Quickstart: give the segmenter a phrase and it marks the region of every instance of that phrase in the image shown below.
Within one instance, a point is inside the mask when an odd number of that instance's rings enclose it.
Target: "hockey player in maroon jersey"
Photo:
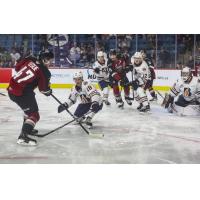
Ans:
[[[52,90],[50,88],[50,82],[51,74],[48,68],[52,63],[54,56],[52,52],[44,52],[40,54],[38,59],[30,56],[20,61],[16,64],[15,69],[17,73],[11,78],[8,88],[7,88],[10,99],[14,102],[23,110],[24,114],[24,123],[23,121],[22,129],[17,141],[18,144],[27,145],[31,145],[33,146],[37,144],[36,140],[29,137],[29,135],[32,135],[38,132],[34,128],[36,123],[39,121],[40,117],[38,110],[38,106],[35,97],[34,89],[38,86],[39,91],[45,95],[48,96],[52,94]]]
[[[133,105],[129,96],[130,92],[129,81],[126,75],[126,74],[129,70],[129,68],[127,65],[125,60],[116,50],[112,49],[111,51],[110,49],[108,65],[110,73],[110,82],[112,86],[114,95],[116,100],[116,102],[119,108],[123,108],[124,104],[124,103],[121,96],[121,92],[119,88],[119,85],[123,87],[125,96],[125,99],[128,105]]]

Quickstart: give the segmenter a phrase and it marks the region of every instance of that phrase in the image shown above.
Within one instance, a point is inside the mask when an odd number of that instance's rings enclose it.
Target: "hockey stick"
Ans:
[[[164,96],[157,90],[153,90],[156,91],[161,98],[164,99]]]
[[[58,128],[54,129],[53,130],[48,132],[44,134],[37,134],[32,136],[43,137],[44,137],[62,128],[73,122],[77,120],[78,119],[74,119],[70,121],[61,126],[57,127]]]
[[[8,96],[4,94],[0,92],[0,95],[4,96]]]
[[[132,83],[131,84],[133,95],[133,99],[132,97],[133,101],[135,97],[134,98],[134,93],[133,80],[133,69],[131,72]]]
[[[33,134],[32,136],[40,137],[44,137],[62,128],[73,122],[78,120],[84,117],[82,115],[81,117],[74,119],[68,122],[63,125],[56,128],[51,131],[48,132],[44,134]],[[88,113],[84,114],[86,115],[90,113],[89,111]]]
[[[100,138],[104,137],[104,134],[99,133],[95,133],[95,134],[90,132],[84,127],[80,121],[78,121],[78,123],[85,132],[90,136],[96,137],[100,137]],[[76,118],[75,117],[66,107],[65,110],[76,120],[78,119]],[[63,104],[56,98],[58,97],[55,97],[52,93],[51,96],[61,105]]]

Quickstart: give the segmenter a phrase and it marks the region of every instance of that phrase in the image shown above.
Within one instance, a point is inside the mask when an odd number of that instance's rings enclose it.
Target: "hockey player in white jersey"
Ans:
[[[191,71],[189,67],[184,67],[182,71],[181,72],[181,79],[177,80],[174,84],[172,88],[170,90],[169,94],[166,94],[164,99],[162,105],[163,106],[168,109],[169,112],[178,112],[176,113],[181,114],[184,112],[184,108],[189,105],[199,105],[200,103],[200,80],[196,77],[193,76]],[[175,97],[178,97],[176,101],[174,102]]]
[[[152,60],[148,58],[147,57],[146,51],[145,50],[141,50],[140,52],[142,55],[143,60],[146,62],[149,68],[150,74],[150,79],[146,82],[148,82],[146,85],[146,89],[148,89],[150,94],[152,98],[152,99],[149,100],[151,101],[155,101],[157,100],[157,96],[153,88],[153,82],[155,78],[156,80],[156,76]]]
[[[58,107],[58,113],[62,112],[66,107],[67,109],[71,106],[76,103],[76,102],[78,98],[80,102],[77,107],[74,114],[75,117],[79,118],[83,116],[83,119],[88,127],[88,128],[92,128],[92,119],[95,115],[95,114],[101,110],[103,106],[102,99],[101,95],[89,81],[84,81],[82,72],[76,72],[73,76],[74,81],[75,85],[72,89],[67,101]],[[86,117],[86,119],[84,115],[88,113],[89,113]]]
[[[108,101],[109,91],[109,70],[107,64],[107,57],[105,52],[101,51],[100,50],[97,54],[97,61],[94,63],[93,68],[95,74],[97,78],[99,86],[103,94],[103,101],[106,105],[110,105],[110,102]]]
[[[148,81],[149,80],[151,79],[150,74],[149,68],[146,62],[142,59],[142,55],[140,52],[136,52],[131,58],[131,62],[133,66],[132,73],[133,80],[134,94],[136,100],[139,104],[140,105],[136,108],[141,112],[148,112],[150,109],[150,105],[148,101],[147,95],[146,95],[145,91],[147,87]]]

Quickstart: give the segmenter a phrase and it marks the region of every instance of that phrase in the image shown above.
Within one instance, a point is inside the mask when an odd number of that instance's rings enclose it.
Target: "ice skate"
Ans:
[[[22,133],[18,138],[17,143],[18,144],[26,146],[36,146],[37,145],[37,141],[33,139],[28,137],[26,134]]]
[[[92,118],[88,116],[85,121],[86,124],[89,130],[90,129],[93,127],[92,121],[91,123]]]
[[[131,106],[132,104],[130,97],[125,97],[125,99],[127,103],[127,104]]]
[[[141,107],[141,109],[139,109],[140,113],[146,113],[150,111],[150,105],[145,106]]]

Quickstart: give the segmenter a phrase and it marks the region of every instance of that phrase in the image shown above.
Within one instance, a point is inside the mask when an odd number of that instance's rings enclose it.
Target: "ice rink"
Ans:
[[[161,99],[157,102],[151,104],[151,114],[140,114],[136,111],[137,103],[134,103],[133,106],[128,106],[125,102],[125,106],[123,110],[118,109],[111,93],[110,98],[112,105],[108,107],[104,105],[103,110],[96,115],[93,121],[94,127],[91,131],[94,133],[104,133],[105,137],[102,139],[93,138],[89,136],[81,129],[79,125],[71,124],[43,138],[37,138],[38,144],[36,147],[26,147],[16,144],[16,140],[19,135],[22,123],[22,111],[12,102],[6,97],[0,95],[0,163],[56,163],[74,163],[109,164],[150,163],[155,164],[196,163],[200,163],[200,116],[186,116],[182,117],[167,113],[159,104]],[[41,134],[49,131],[63,124],[72,119],[66,111],[58,115],[57,110],[58,103],[51,97],[46,97],[36,91],[36,96],[39,106],[41,119],[36,127]],[[68,96],[70,90],[64,89],[55,89],[54,94],[63,102]],[[6,93],[5,89],[0,89],[0,92]],[[75,105],[69,109],[74,112]]]

